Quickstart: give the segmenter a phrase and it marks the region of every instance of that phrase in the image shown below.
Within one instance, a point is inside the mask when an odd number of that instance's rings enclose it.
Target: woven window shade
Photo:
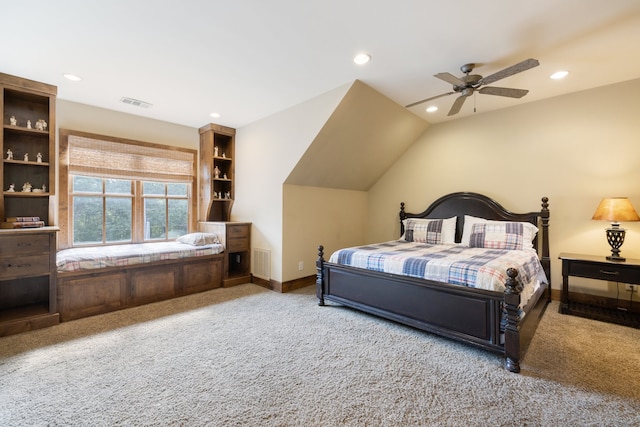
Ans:
[[[170,182],[192,182],[194,178],[195,153],[168,149],[160,147],[130,144],[93,138],[70,134],[68,138],[69,174],[81,174],[110,178],[121,178]]]

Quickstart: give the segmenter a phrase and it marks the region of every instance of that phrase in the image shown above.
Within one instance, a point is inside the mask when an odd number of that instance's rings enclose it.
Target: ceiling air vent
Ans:
[[[122,97],[120,101],[125,104],[131,105],[137,107],[147,108],[151,108],[152,104],[139,100],[131,98],[126,97]]]

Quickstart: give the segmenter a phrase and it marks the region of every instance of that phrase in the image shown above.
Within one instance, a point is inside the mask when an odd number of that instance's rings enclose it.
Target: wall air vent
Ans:
[[[253,263],[253,267],[252,272],[254,276],[266,280],[270,280],[270,259],[271,251],[269,250],[254,248],[252,259]]]
[[[147,108],[151,108],[152,106],[153,105],[147,102],[131,98],[126,97],[122,97],[120,101],[125,104],[131,105],[137,107]]]

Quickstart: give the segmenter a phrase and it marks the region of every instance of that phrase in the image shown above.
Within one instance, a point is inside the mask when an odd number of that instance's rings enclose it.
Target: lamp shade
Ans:
[[[625,222],[640,221],[640,218],[627,197],[613,197],[611,198],[604,198],[598,206],[591,220],[603,220],[611,222]]]

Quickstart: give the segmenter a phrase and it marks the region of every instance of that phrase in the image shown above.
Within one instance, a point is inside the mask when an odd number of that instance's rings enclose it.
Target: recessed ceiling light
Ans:
[[[213,118],[218,118],[221,116],[219,115],[221,114],[214,112],[209,115]]]
[[[429,106],[426,110],[427,112],[432,113],[438,110],[438,107],[436,106]]]
[[[550,76],[551,79],[558,80],[562,79],[568,75],[568,71],[564,71],[558,71],[554,73]]]
[[[74,81],[80,81],[83,79],[79,76],[71,73],[65,73],[64,76],[66,78],[69,80]]]
[[[371,57],[370,55],[365,53],[361,53],[361,54],[356,55],[353,60],[356,64],[361,65],[368,63],[371,59]]]

